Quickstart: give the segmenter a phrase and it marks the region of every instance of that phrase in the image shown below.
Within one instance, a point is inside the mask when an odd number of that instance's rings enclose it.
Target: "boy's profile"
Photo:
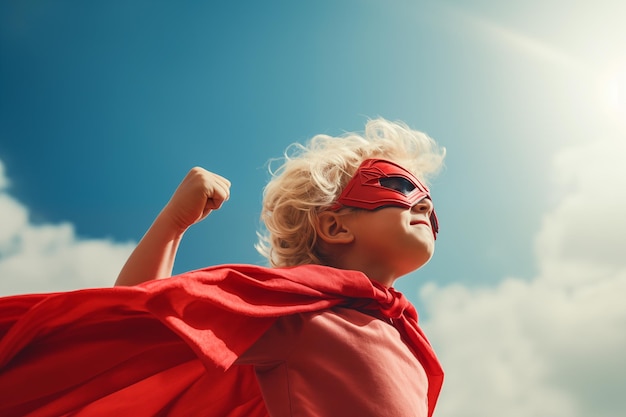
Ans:
[[[418,323],[414,307],[392,287],[397,279],[421,267],[431,258],[439,226],[426,180],[440,168],[445,152],[430,138],[401,124],[380,119],[369,121],[363,135],[349,134],[336,138],[318,134],[305,145],[295,145],[265,189],[261,218],[265,228],[256,246],[273,268],[227,264],[171,277],[177,249],[185,231],[229,199],[230,181],[198,166],[188,173],[129,258],[118,277],[115,288],[14,297],[0,300],[0,311],[6,313],[0,327],[0,415],[92,415],[177,416],[432,416],[444,374]],[[52,378],[55,368],[67,373],[58,381],[44,381],[31,385],[32,392],[23,393],[26,381],[39,377]],[[46,322],[39,317],[55,315]]]

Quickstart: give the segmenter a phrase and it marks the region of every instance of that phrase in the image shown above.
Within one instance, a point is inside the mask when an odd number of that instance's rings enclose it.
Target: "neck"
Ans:
[[[337,259],[329,263],[330,266],[340,269],[353,270],[363,272],[369,279],[378,283],[388,288],[392,287],[396,280],[398,279],[399,275],[394,272],[381,267],[379,264],[370,262],[369,260],[361,258],[352,259],[348,256],[341,259]]]

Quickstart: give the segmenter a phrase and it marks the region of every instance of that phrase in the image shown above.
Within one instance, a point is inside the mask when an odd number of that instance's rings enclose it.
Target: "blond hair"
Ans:
[[[372,158],[382,158],[398,163],[425,182],[441,168],[446,151],[424,133],[410,129],[407,125],[401,122],[392,122],[379,118],[367,122],[363,135],[347,133],[339,137],[316,135],[305,145],[296,143],[287,148],[282,165],[275,171],[270,170],[272,178],[265,188],[261,216],[266,231],[258,233],[259,241],[255,247],[275,267],[280,267],[322,263],[316,247],[317,243],[316,223],[318,214],[332,205],[356,171],[362,161]]]

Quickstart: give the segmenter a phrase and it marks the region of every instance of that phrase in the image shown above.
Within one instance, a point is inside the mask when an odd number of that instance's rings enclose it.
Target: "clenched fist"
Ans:
[[[170,200],[162,211],[161,216],[165,216],[173,225],[183,231],[192,225],[202,220],[213,210],[219,209],[224,201],[228,200],[230,193],[230,181],[216,174],[199,167],[195,167],[190,171],[179,185]]]

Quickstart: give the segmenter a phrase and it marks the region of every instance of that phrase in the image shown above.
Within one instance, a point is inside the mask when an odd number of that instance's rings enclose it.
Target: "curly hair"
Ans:
[[[285,152],[282,165],[275,171],[270,170],[272,178],[264,189],[261,217],[265,230],[258,233],[259,240],[255,247],[275,267],[281,267],[323,263],[317,251],[316,223],[318,214],[332,205],[356,171],[362,161],[372,158],[382,158],[398,163],[425,182],[441,168],[446,150],[438,146],[436,142],[424,133],[410,129],[406,124],[378,118],[367,122],[363,135],[347,133],[339,137],[316,135],[305,145],[297,143],[290,145]]]

